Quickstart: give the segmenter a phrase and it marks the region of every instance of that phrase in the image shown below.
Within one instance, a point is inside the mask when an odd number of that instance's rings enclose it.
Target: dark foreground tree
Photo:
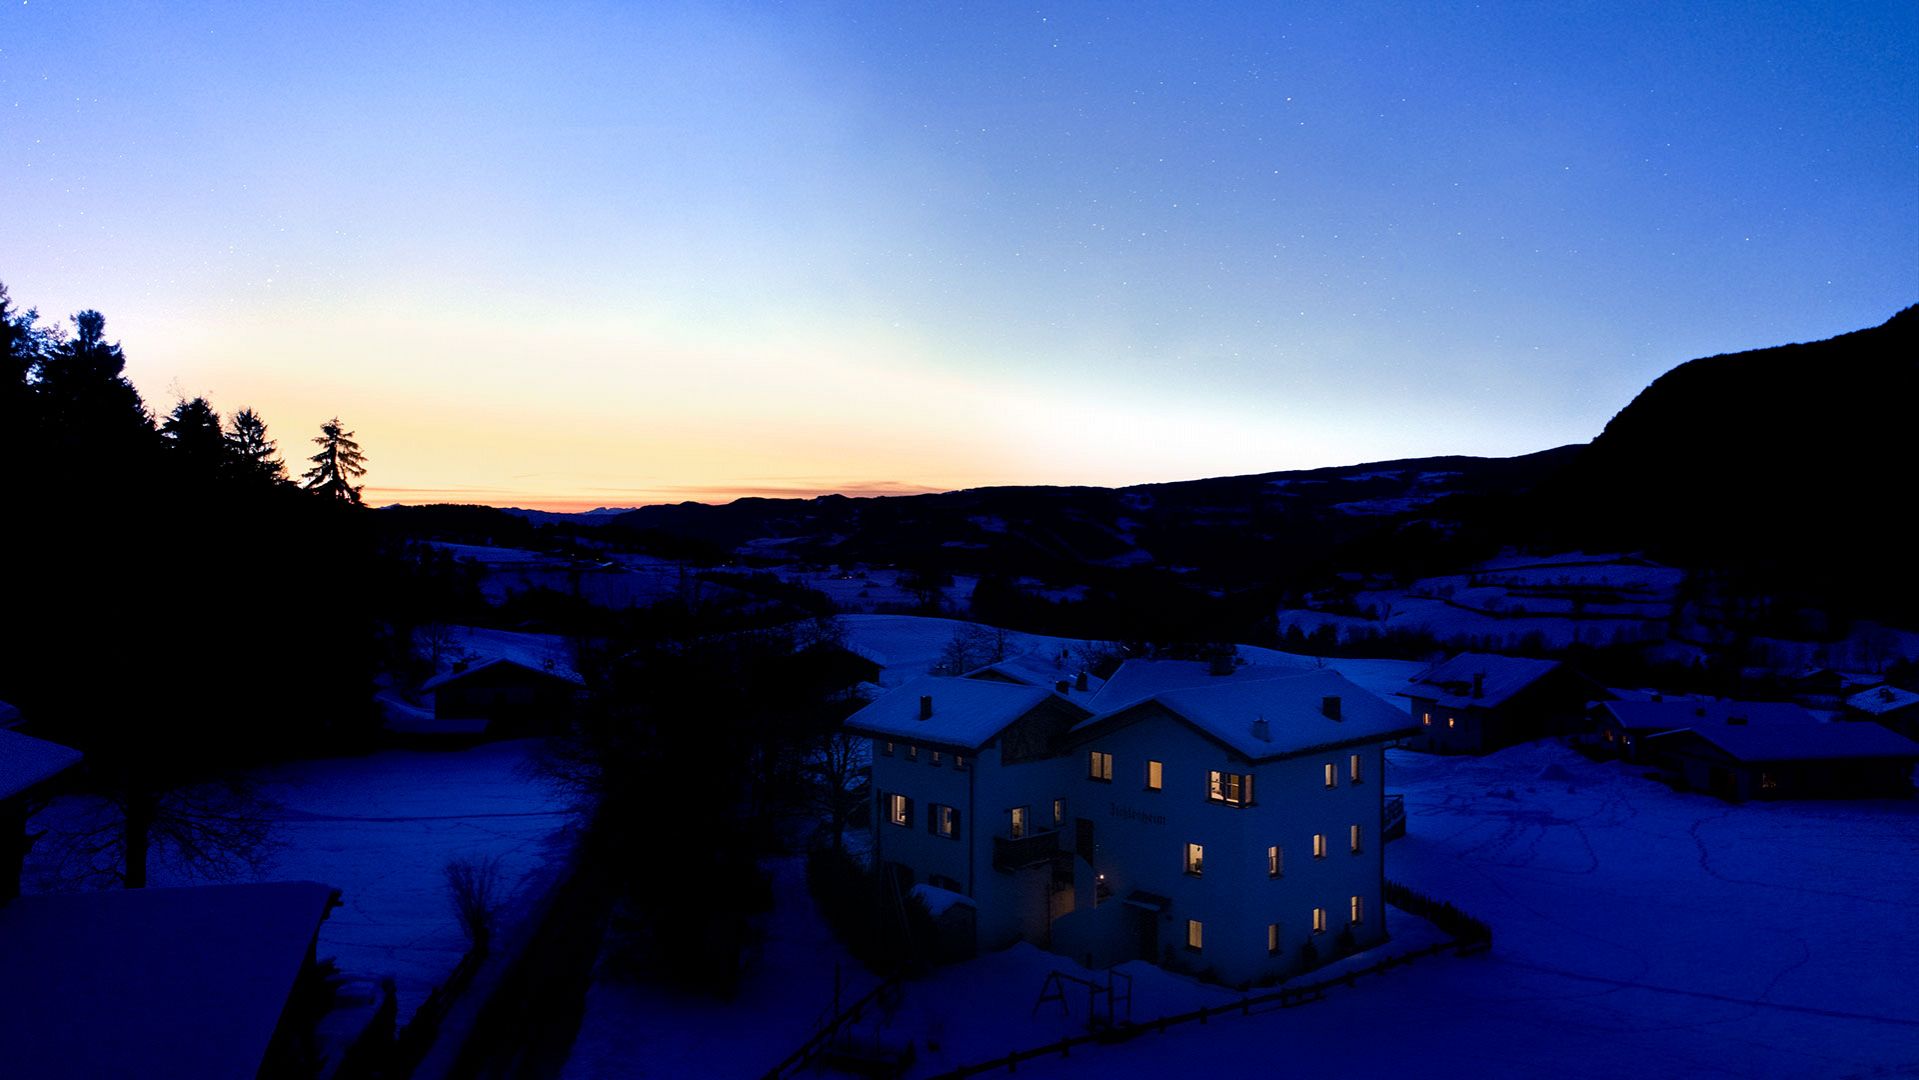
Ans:
[[[268,437],[266,424],[252,408],[243,408],[232,417],[224,435],[230,464],[234,472],[243,479],[265,482],[277,483],[285,480],[285,467],[278,455],[276,442]]]
[[[352,483],[365,474],[364,456],[352,432],[346,430],[337,417],[321,425],[321,434],[312,441],[322,449],[308,459],[313,463],[303,477],[305,488],[332,498],[357,505],[361,503],[361,488]]]

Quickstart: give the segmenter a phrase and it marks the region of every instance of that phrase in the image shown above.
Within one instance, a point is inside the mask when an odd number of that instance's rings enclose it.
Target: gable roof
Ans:
[[[1011,724],[1044,704],[1055,702],[1082,715],[1087,711],[1048,688],[986,679],[929,675],[918,677],[881,696],[848,718],[845,727],[865,735],[978,749]],[[932,698],[933,715],[921,720],[921,697]]]
[[[1456,708],[1479,707],[1497,707],[1562,666],[1559,661],[1512,657],[1499,654],[1467,652],[1459,654],[1430,668],[1413,679],[1414,687],[1399,692],[1408,697],[1430,698],[1439,704]],[[1480,680],[1480,693],[1473,693],[1476,679]]]
[[[559,669],[549,670],[537,668],[508,657],[495,657],[461,670],[442,673],[426,681],[419,689],[423,692],[436,690],[444,686],[464,680],[481,672],[499,670],[511,668],[579,686],[584,685],[584,680],[577,674]]]
[[[78,763],[83,758],[79,751],[54,743],[0,728],[0,799],[11,798],[26,792]]]
[[[1700,724],[1650,737],[1669,740],[1689,735],[1707,741],[1735,759],[1746,762],[1880,758],[1919,760],[1919,744],[1873,722],[1823,722],[1811,720],[1802,723],[1784,722],[1733,724]]]
[[[1062,680],[1072,685],[1083,671],[1082,667],[1070,658],[1062,661],[1059,654],[1048,650],[1033,650],[965,673],[970,678],[997,678],[1022,684],[1053,688]],[[1071,694],[1082,695],[1095,693],[1104,685],[1104,681],[1086,672],[1088,683],[1087,691],[1071,690]]]
[[[334,889],[310,881],[261,884],[139,889],[25,896],[0,907],[0,1046],[6,1046],[7,1072],[24,1076],[133,1076],[203,1080],[250,1080],[259,1072],[286,1003],[334,897]]]
[[[1230,676],[1208,676],[1210,682],[1157,691],[1143,700],[1132,700],[1081,723],[1073,732],[1090,736],[1122,725],[1141,715],[1136,709],[1150,701],[1204,735],[1252,761],[1292,756],[1327,747],[1390,740],[1416,731],[1409,713],[1362,689],[1331,669],[1296,674],[1272,669],[1247,679],[1244,667]],[[1158,677],[1137,676],[1136,688],[1158,682],[1190,682],[1177,669]],[[1328,717],[1323,710],[1326,698],[1339,698],[1339,719]],[[1255,721],[1267,722],[1264,739],[1255,731]]]
[[[1883,715],[1919,704],[1919,693],[1888,685],[1870,688],[1846,698],[1845,705],[1849,708],[1875,716]]]
[[[1147,700],[1163,692],[1243,683],[1301,675],[1314,668],[1290,668],[1258,664],[1237,665],[1229,674],[1214,674],[1211,662],[1203,661],[1131,659],[1124,662],[1086,704],[1097,713],[1108,713]]]
[[[1734,718],[1746,720],[1748,724],[1816,724],[1818,718],[1802,707],[1793,703],[1720,700],[1677,699],[1660,701],[1610,701],[1602,703],[1600,708],[1614,717],[1623,728],[1641,731],[1666,731],[1698,726],[1727,726]]]

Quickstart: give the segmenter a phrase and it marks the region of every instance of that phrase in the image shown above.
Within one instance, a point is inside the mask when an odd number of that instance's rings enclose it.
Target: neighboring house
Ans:
[[[1020,655],[967,672],[967,678],[995,680],[1022,685],[1047,687],[1070,696],[1096,693],[1105,683],[1074,662],[1064,647],[1056,653],[1043,650]]]
[[[442,674],[422,684],[421,691],[434,694],[434,719],[452,730],[497,737],[549,734],[563,729],[583,693],[583,680],[569,671],[538,669],[509,658],[496,658],[462,669]]]
[[[1589,714],[1592,726],[1586,741],[1628,761],[1649,761],[1651,752],[1645,739],[1696,725],[1713,726],[1737,722],[1780,723],[1817,723],[1817,718],[1798,704],[1772,702],[1751,702],[1678,698],[1657,700],[1613,700],[1593,703]]]
[[[32,802],[44,794],[51,781],[81,760],[80,752],[57,744],[0,728],[0,904],[18,894],[22,867],[33,840],[25,832]]]
[[[18,897],[0,908],[0,1074],[22,1077],[133,1077],[190,1080],[250,1080],[257,1076],[309,1075],[313,1013],[326,1006],[317,991],[314,953],[318,930],[336,900],[335,890],[311,881],[184,888],[151,888]]]
[[[1488,653],[1461,653],[1415,676],[1410,687],[1397,693],[1410,699],[1410,712],[1419,730],[1407,744],[1412,749],[1442,753],[1483,753],[1530,740],[1578,729],[1589,703],[1613,696],[1560,661],[1520,658]]]
[[[1805,668],[1785,678],[1784,684],[1789,693],[1802,703],[1824,707],[1835,706],[1848,696],[1882,681],[1879,676],[1849,673],[1830,668],[1817,666]]]
[[[1302,672],[1248,667],[1214,676],[1206,664],[1130,661],[1090,698],[991,680],[923,678],[905,685],[848,720],[848,728],[874,739],[875,858],[903,883],[928,883],[969,898],[976,912],[978,947],[994,949],[1023,938],[1096,967],[1142,958],[1238,984],[1278,978],[1383,939],[1383,747],[1411,731],[1406,714],[1330,671]]]
[[[1640,756],[1659,761],[1675,782],[1733,801],[1803,797],[1857,798],[1910,795],[1914,765],[1919,763],[1919,744],[1874,723],[1822,722],[1792,705],[1798,716],[1750,703],[1719,703],[1725,707],[1694,718],[1687,726],[1645,737]]]
[[[1873,720],[1909,738],[1919,738],[1919,693],[1885,684],[1859,692],[1847,698],[1844,703],[1846,711],[1853,717]]]

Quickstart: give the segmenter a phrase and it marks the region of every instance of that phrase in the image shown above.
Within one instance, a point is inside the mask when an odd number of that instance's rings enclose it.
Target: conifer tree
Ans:
[[[347,431],[336,417],[321,425],[322,434],[312,441],[321,447],[320,452],[308,458],[313,464],[304,475],[305,489],[357,505],[361,502],[361,488],[352,482],[365,474],[364,458],[353,432]]]
[[[221,428],[221,418],[204,396],[179,401],[161,425],[160,433],[168,449],[182,461],[205,477],[211,477],[220,471],[226,455],[226,445]]]
[[[243,478],[279,482],[285,480],[285,466],[277,454],[277,443],[268,437],[266,424],[252,408],[243,408],[232,417],[224,436],[229,460],[237,474]]]

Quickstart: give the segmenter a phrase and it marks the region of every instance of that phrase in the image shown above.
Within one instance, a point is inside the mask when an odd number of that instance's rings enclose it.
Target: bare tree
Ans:
[[[257,878],[265,871],[279,845],[273,826],[279,807],[247,779],[231,778],[161,791],[136,779],[110,786],[90,812],[76,813],[48,829],[45,841],[50,851],[51,873],[61,884],[80,886],[114,883],[131,889],[148,886],[156,860],[182,879],[193,881],[224,881]]]
[[[824,734],[809,751],[804,766],[809,800],[826,828],[830,829],[834,851],[843,850],[845,829],[859,816],[869,794],[869,779],[866,740],[843,730],[836,730]]]
[[[942,649],[940,657],[930,669],[930,673],[937,675],[960,675],[987,665],[1004,661],[1007,657],[1008,635],[1005,630],[976,624],[965,624],[955,631],[952,637]]]

